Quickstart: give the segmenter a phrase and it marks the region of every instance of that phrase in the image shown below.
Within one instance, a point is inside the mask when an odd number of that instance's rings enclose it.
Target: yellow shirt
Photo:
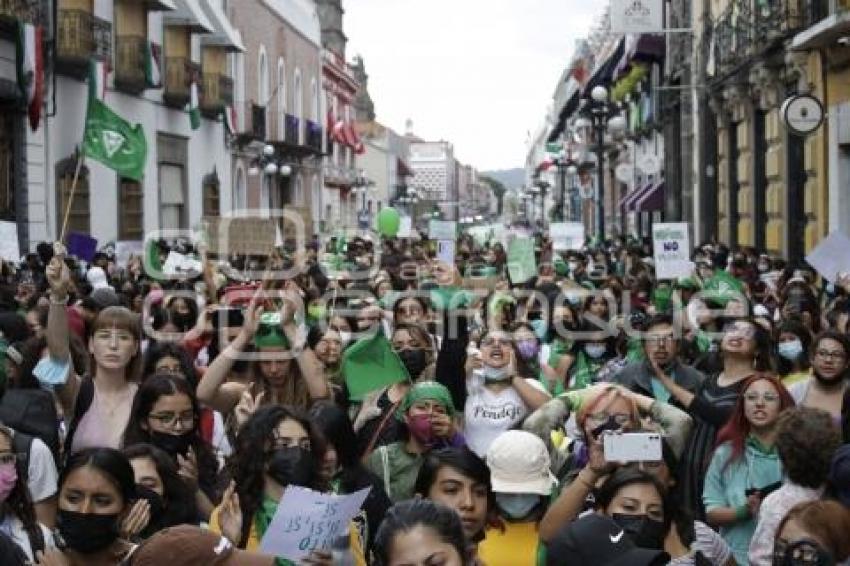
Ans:
[[[367,566],[364,550],[364,544],[359,535],[359,529],[352,523],[349,528],[350,549],[352,555],[355,559],[357,566]],[[261,542],[256,526],[256,522],[252,521],[251,527],[245,549],[249,551],[259,551]],[[222,534],[219,519],[220,507],[216,507],[212,512],[209,523],[209,530],[217,534]]]
[[[539,537],[537,522],[527,522],[513,523],[505,522],[505,529],[503,533],[500,529],[489,529],[486,533],[486,538],[478,545],[478,556],[486,566],[535,566],[537,562]]]
[[[811,370],[800,371],[802,372],[793,373],[789,374],[782,378],[782,382],[787,388],[794,384],[805,380],[812,376]]]

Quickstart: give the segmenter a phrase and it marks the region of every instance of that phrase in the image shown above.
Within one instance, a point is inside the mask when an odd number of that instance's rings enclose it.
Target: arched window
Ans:
[[[220,216],[220,181],[215,168],[214,171],[204,177],[202,184],[203,206],[203,217],[216,217]]]
[[[321,187],[319,175],[315,175],[313,178],[311,193],[311,217],[317,220],[321,218]]]
[[[312,77],[311,81],[310,92],[310,101],[311,107],[310,118],[315,124],[319,124],[320,109],[319,108],[320,103],[318,91],[318,87],[316,79]]]
[[[299,121],[297,142],[300,146],[302,138],[301,134],[302,128],[301,122],[303,121],[303,94],[301,74],[300,69],[296,68],[294,72],[293,89],[293,114]]]
[[[285,129],[285,115],[287,110],[286,103],[286,78],[285,63],[282,57],[278,60],[277,73],[277,139],[284,139]]]
[[[257,103],[258,105],[267,107],[269,103],[270,88],[269,69],[268,61],[265,47],[261,45],[259,50],[258,73],[258,86]],[[266,112],[266,129],[268,124],[268,116],[269,112]]]
[[[238,166],[236,172],[236,178],[234,186],[233,205],[233,210],[238,212],[244,210],[247,206],[246,182],[244,170],[241,166]]]
[[[293,203],[296,207],[303,207],[304,205],[303,183],[301,175],[297,175],[295,181],[295,192],[294,196]]]

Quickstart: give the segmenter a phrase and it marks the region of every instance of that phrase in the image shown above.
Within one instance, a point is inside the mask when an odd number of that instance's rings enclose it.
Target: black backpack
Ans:
[[[60,447],[57,412],[53,396],[50,392],[39,389],[8,389],[0,400],[0,422],[19,433],[15,435],[15,451],[28,456],[32,437],[36,437],[42,440],[50,449],[54,456],[55,461],[59,462]],[[26,443],[27,450],[23,453],[17,445],[18,439],[21,435],[30,437]]]

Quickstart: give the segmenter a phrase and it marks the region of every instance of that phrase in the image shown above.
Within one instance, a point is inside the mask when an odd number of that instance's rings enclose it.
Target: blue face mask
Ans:
[[[506,518],[516,520],[527,517],[540,501],[540,495],[531,494],[496,493],[496,499],[497,505]]]
[[[533,320],[529,323],[535,334],[540,340],[544,340],[547,334],[548,328],[545,320],[539,319],[541,320]]]
[[[798,359],[803,352],[803,347],[801,341],[798,339],[792,341],[780,342],[777,347],[777,351],[780,356],[789,361],[794,361]]]
[[[593,359],[597,359],[602,358],[605,354],[607,350],[606,346],[602,344],[588,344],[584,346],[584,350],[587,355]]]

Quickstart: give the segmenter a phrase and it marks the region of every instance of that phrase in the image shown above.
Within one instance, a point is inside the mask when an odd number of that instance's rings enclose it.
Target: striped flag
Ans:
[[[158,88],[162,87],[161,63],[162,49],[161,45],[149,41],[146,43],[145,56],[145,67],[146,83],[149,88]]]
[[[191,87],[191,94],[189,112],[190,122],[192,130],[197,130],[201,124],[201,118],[199,104],[199,98],[197,81],[193,81]]]
[[[44,68],[43,45],[42,38],[44,28],[27,23],[19,23],[18,31],[16,57],[18,80],[19,86],[27,104],[30,125],[33,130],[37,130],[40,122],[44,97]]]

